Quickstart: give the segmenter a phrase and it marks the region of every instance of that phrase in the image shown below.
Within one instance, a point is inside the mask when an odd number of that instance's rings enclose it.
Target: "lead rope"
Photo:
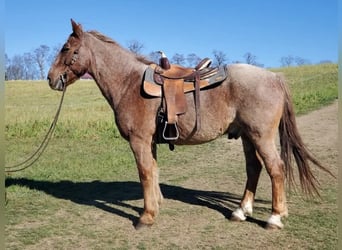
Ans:
[[[5,172],[8,173],[21,171],[29,167],[35,163],[38,160],[45,150],[52,136],[55,129],[62,106],[63,101],[66,90],[66,86],[64,85],[63,91],[59,105],[55,116],[51,124],[49,129],[42,142],[38,148],[32,155],[22,162],[19,163],[11,166],[5,167]]]

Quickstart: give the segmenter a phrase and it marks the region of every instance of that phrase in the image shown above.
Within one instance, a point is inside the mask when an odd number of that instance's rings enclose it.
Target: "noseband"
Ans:
[[[62,74],[60,74],[60,79],[62,83],[64,89],[66,85],[66,77],[68,70],[67,70]]]

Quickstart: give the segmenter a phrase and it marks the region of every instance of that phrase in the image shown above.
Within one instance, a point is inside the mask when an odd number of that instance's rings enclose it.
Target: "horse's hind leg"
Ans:
[[[280,157],[278,152],[276,148],[275,141],[269,137],[261,138],[256,142],[256,146],[259,153],[263,160],[266,169],[271,179],[272,187],[272,214],[267,223],[266,228],[271,229],[279,229],[283,228],[283,224],[281,221],[281,217],[288,215],[284,183],[285,181],[284,164]]]
[[[252,215],[253,209],[254,200],[257,186],[260,174],[262,167],[259,157],[252,142],[246,136],[242,135],[242,140],[245,157],[246,161],[246,165],[247,179],[244,194],[240,204],[240,207],[232,213],[231,220],[236,221],[242,221],[246,220],[246,215]]]

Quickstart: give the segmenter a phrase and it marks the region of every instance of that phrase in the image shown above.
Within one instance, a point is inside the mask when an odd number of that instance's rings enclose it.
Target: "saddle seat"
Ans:
[[[185,80],[191,76],[194,72],[198,72],[206,68],[207,68],[208,70],[211,63],[211,59],[207,58],[202,59],[195,68],[189,68],[174,64],[171,64],[169,69],[165,70],[160,67],[156,69],[156,72],[160,74],[164,77],[171,79],[178,79],[182,78]],[[209,68],[211,69],[213,69],[213,68]]]

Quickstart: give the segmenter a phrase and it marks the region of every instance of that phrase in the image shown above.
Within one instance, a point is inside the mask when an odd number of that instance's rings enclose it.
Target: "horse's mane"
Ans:
[[[141,62],[147,65],[155,64],[156,63],[146,58],[145,56],[141,55],[136,55],[136,59]]]
[[[90,34],[100,40],[104,42],[113,44],[117,46],[122,47],[119,44],[109,37],[104,35],[97,31],[94,30],[86,32]],[[147,65],[153,64],[154,63],[143,56],[141,55],[134,55],[135,57],[138,61],[143,63]]]
[[[106,36],[99,32],[94,30],[86,32],[90,34],[91,34],[91,35],[100,40],[104,42],[111,43],[116,45],[119,46],[119,44],[107,36]]]

